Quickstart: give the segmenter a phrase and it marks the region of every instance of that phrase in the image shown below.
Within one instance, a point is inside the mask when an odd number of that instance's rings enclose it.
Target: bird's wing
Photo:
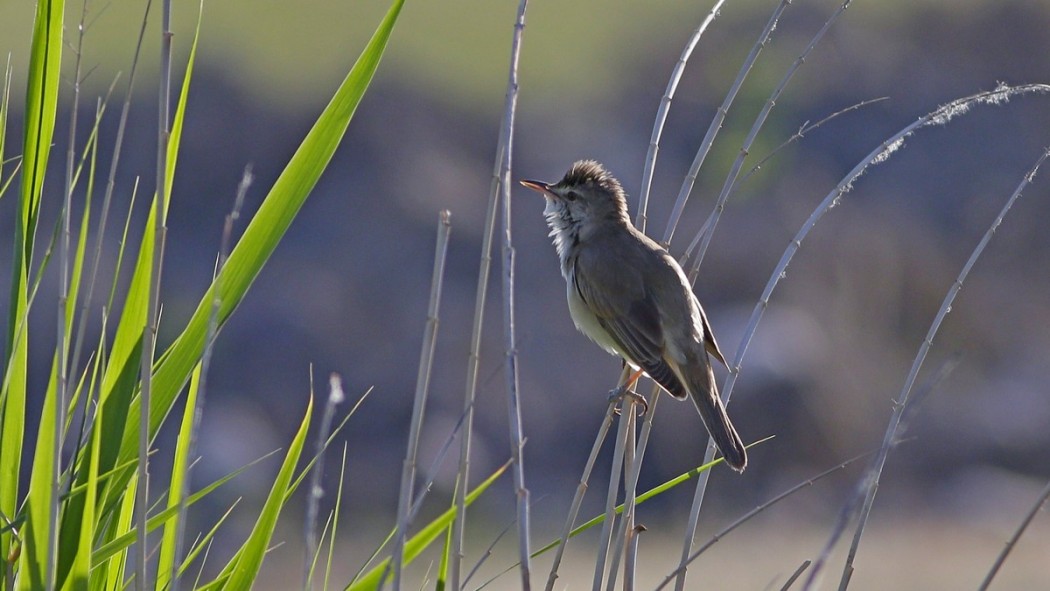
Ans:
[[[616,342],[619,349],[629,357],[628,361],[638,366],[676,398],[685,398],[687,393],[672,369],[664,359],[664,336],[659,311],[651,294],[639,277],[633,277],[629,265],[620,267],[620,274],[614,276],[607,268],[585,264],[588,262],[578,260],[573,275],[574,286],[579,296],[595,316],[598,322]]]
[[[699,311],[704,333],[703,338],[704,344],[706,351],[728,368],[729,365],[720,350],[711,328],[705,312],[697,300],[696,305]]]

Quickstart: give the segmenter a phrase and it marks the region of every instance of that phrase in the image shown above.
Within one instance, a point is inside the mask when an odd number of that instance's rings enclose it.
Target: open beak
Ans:
[[[546,197],[553,197],[555,196],[549,184],[544,182],[533,180],[519,180],[520,184],[526,187],[542,194]]]

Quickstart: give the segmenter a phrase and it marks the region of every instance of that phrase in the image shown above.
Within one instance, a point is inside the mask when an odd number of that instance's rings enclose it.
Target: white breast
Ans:
[[[612,355],[628,358],[618,347],[614,339],[600,324],[597,318],[589,308],[586,303],[580,296],[575,285],[575,267],[570,267],[567,279],[567,298],[569,311],[577,329]]]

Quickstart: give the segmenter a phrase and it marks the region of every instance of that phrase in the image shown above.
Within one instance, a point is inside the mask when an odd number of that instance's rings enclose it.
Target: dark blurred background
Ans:
[[[351,399],[375,389],[340,437],[348,446],[347,552],[365,556],[391,526],[425,319],[438,211],[452,210],[452,229],[434,375],[423,437],[425,467],[460,417],[484,212],[492,174],[516,2],[451,2],[406,4],[383,63],[330,167],[253,288],[217,340],[194,483],[203,484],[290,440],[305,408],[311,368],[319,385],[331,371],[342,374]],[[995,215],[1050,140],[1050,97],[1028,95],[920,132],[887,162],[871,169],[806,239],[775,293],[742,366],[730,410],[745,440],[777,436],[751,451],[751,465],[742,477],[717,468],[709,493],[702,538],[782,489],[878,444],[916,353],[948,289]],[[976,583],[1050,474],[1050,238],[1050,182],[1040,176],[1013,209],[967,280],[926,361],[920,385],[950,358],[959,365],[922,404],[886,467],[872,520],[871,549],[861,554],[855,588],[949,588]],[[841,116],[777,153],[730,199],[695,286],[726,354],[734,357],[754,305],[788,243],[818,203],[855,164],[882,141],[942,103],[1005,83],[1050,83],[1050,4],[1040,0],[856,1],[792,79],[752,150],[745,171],[803,126],[867,99],[889,98]],[[198,61],[174,187],[163,289],[165,345],[189,317],[209,281],[223,223],[245,164],[255,167],[247,209],[253,212],[387,9],[386,2],[226,2],[205,4]],[[683,46],[712,2],[531,2],[523,42],[513,176],[556,180],[576,158],[598,158],[621,179],[635,205],[656,108]],[[564,287],[536,195],[514,188],[517,312],[527,484],[532,494],[537,544],[556,536],[621,366],[575,331],[564,302]],[[659,235],[700,140],[776,1],[729,1],[693,54],[671,108],[653,184],[649,233]],[[679,256],[705,219],[753,119],[784,73],[839,3],[820,0],[791,5],[742,90],[699,177],[670,251]],[[758,565],[714,574],[755,589],[816,553],[862,471],[859,464],[766,513],[718,558]],[[473,475],[479,480],[509,457],[497,249],[487,315],[475,429]],[[85,137],[93,103],[119,70],[127,74],[144,5],[128,0],[91,5],[84,60],[90,70],[81,120]],[[135,177],[142,177],[137,219],[153,186],[157,15],[152,15],[115,198],[126,209]],[[641,486],[646,489],[698,464],[707,437],[692,408],[666,399],[659,405]],[[16,89],[23,89],[33,5],[25,0],[0,6],[0,38],[11,55]],[[238,478],[196,515],[203,528],[239,495],[256,507],[276,467],[272,461]],[[644,507],[639,519],[677,541],[692,492],[687,484]],[[474,521],[478,553],[512,515],[512,488],[507,480],[481,502]],[[42,392],[52,339],[50,304],[38,304],[32,370]],[[176,3],[176,64],[184,64],[196,17],[197,3]],[[448,505],[453,483],[453,451],[434,487],[430,516]],[[1033,589],[1050,581],[1050,572],[1004,571],[1004,588]],[[105,171],[120,109],[114,101],[102,126]],[[8,146],[18,144],[22,91],[14,93]],[[10,237],[13,199],[0,201],[0,230]],[[1044,522],[1025,540],[1045,551],[1050,529]],[[583,514],[599,512],[605,486],[595,485]],[[229,529],[234,540],[250,527],[251,509]],[[966,540],[969,549],[936,554],[948,539]],[[880,577],[907,572],[909,559],[922,562],[897,584]],[[54,175],[48,195],[54,212],[62,180]],[[65,118],[56,133],[56,156],[65,152]],[[329,458],[327,485],[332,490],[339,469]],[[602,482],[611,461],[605,453],[595,482]],[[173,436],[166,433],[157,444],[165,456]],[[653,566],[656,575],[671,570],[669,558]]]

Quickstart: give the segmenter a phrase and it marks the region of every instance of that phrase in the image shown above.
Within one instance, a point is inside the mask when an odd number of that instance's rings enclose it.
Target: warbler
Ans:
[[[612,355],[619,355],[636,373],[620,386],[623,393],[644,372],[676,399],[691,398],[706,428],[730,467],[742,472],[748,463],[744,444],[730,420],[719,396],[710,356],[726,365],[704,312],[679,264],[664,248],[637,229],[629,218],[625,193],[619,181],[595,160],[582,160],[574,163],[562,179],[554,184],[531,180],[520,180],[521,185],[541,193],[547,202],[544,211],[566,284],[569,312],[577,328]]]

